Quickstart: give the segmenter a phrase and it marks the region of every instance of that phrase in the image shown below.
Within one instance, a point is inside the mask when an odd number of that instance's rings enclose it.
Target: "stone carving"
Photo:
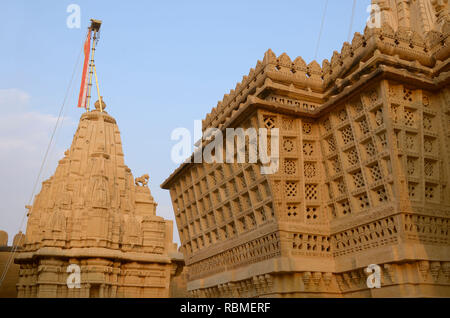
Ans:
[[[278,56],[269,49],[261,60],[212,110],[203,121],[203,129],[229,127],[237,122],[249,123],[252,128],[280,128],[280,169],[272,175],[255,175],[262,164],[183,164],[161,185],[170,192],[189,274],[187,288],[193,297],[228,297],[236,295],[253,297],[358,296],[450,296],[448,269],[450,190],[449,115],[447,83],[450,75],[444,66],[450,57],[450,30],[448,26],[448,0],[380,0],[381,24],[379,28],[366,28],[363,34],[356,33],[351,43],[346,43],[320,66],[315,60],[308,64],[301,58],[291,58],[284,53]],[[364,268],[376,263],[383,269],[381,294],[368,290]],[[268,284],[260,275],[270,275],[270,289],[262,288]]]
[[[135,179],[135,185],[138,186],[148,186],[149,176],[148,174],[145,174],[140,177],[136,178]]]
[[[30,209],[25,240],[21,240],[24,244],[14,261],[20,266],[18,283],[18,297],[169,297],[169,282],[182,258],[172,242],[172,222],[156,216],[156,203],[151,195],[148,185],[149,175],[134,179],[131,171],[124,163],[119,131],[115,120],[106,112],[104,102],[101,110],[97,101],[96,109],[83,114],[73,140],[72,145],[58,165],[55,174],[43,183],[42,189]],[[82,289],[68,289],[66,283],[66,269],[71,263],[81,266]],[[86,130],[94,132],[87,141]],[[135,288],[137,281],[140,288]]]

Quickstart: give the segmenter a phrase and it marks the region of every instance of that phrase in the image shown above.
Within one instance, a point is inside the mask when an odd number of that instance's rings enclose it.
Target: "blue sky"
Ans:
[[[0,217],[0,229],[9,231],[10,239],[17,231],[27,203],[76,62],[90,18],[103,20],[100,40],[96,54],[96,64],[101,92],[107,105],[107,110],[118,122],[122,137],[126,163],[137,177],[145,173],[150,173],[150,187],[153,195],[159,204],[157,214],[173,219],[169,194],[158,187],[177,166],[170,159],[171,148],[177,142],[169,140],[172,130],[180,126],[193,130],[194,120],[202,119],[249,71],[270,47],[278,56],[285,51],[293,60],[300,55],[308,63],[314,59],[325,0],[309,1],[259,1],[253,0],[225,1],[36,1],[2,0],[0,4],[0,111],[0,197],[2,201]],[[317,60],[330,59],[334,50],[340,50],[348,36],[353,0],[329,0],[328,8]],[[81,113],[76,107],[81,69],[80,62],[66,105],[65,119],[59,131],[41,181],[52,174],[64,150],[69,147]],[[362,32],[368,15],[366,9],[371,0],[357,0],[352,32]],[[65,21],[69,15],[66,10],[71,3],[81,7],[81,29],[68,28]],[[178,234],[175,229],[174,237],[178,242]]]

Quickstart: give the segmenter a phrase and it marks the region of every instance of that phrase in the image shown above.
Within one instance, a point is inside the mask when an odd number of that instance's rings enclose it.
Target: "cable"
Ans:
[[[326,0],[324,9],[322,18],[320,30],[318,39],[315,52],[314,60],[318,59],[317,58],[319,48],[322,34],[324,25],[325,19],[326,14],[329,0]]]
[[[351,18],[349,30],[348,37],[348,42],[352,41],[351,40],[352,32],[353,27],[354,19],[356,4],[356,0],[353,0],[353,4]]]
[[[72,86],[73,80],[75,76],[83,49],[83,46],[82,46],[73,70],[72,75],[61,106],[59,112],[57,120],[51,135],[50,140],[48,145],[41,165],[35,182],[33,188],[30,198],[28,202],[28,206],[31,205],[36,189],[41,177],[53,140],[63,113],[68,96]],[[14,259],[15,254],[17,250],[21,243],[23,235],[19,237],[17,244],[13,244],[12,252],[9,257],[3,272],[0,278],[0,286],[1,286]],[[25,219],[28,213],[28,212],[23,215],[20,225],[18,233],[22,230]]]
[[[44,174],[43,172],[42,176],[45,176],[49,170],[49,160],[57,159],[56,155],[59,153],[55,153],[56,146],[61,135],[62,128],[64,124],[64,122],[66,118],[67,110],[69,108],[65,108],[64,112],[61,118],[60,128],[56,133],[53,144],[52,149],[50,150],[46,166],[44,169]],[[77,61],[77,68],[78,70],[75,75],[76,75],[82,70],[78,68],[79,58],[78,56]]]

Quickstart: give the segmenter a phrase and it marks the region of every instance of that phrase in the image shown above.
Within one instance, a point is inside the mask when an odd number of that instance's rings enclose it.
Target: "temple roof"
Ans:
[[[399,8],[394,0],[372,0],[373,5],[378,5],[381,11],[378,17],[380,25],[371,27],[367,26],[362,34],[356,32],[351,42],[344,42],[340,52],[334,51],[331,60],[326,59],[322,61],[322,67],[315,59],[308,64],[301,57],[291,58],[284,52],[277,57],[271,49],[266,50],[262,61],[258,60],[255,67],[250,69],[248,75],[243,76],[242,80],[212,108],[203,121],[203,130],[209,127],[215,127],[223,118],[227,117],[243,103],[249,95],[255,92],[256,84],[263,82],[257,78],[269,71],[280,71],[283,75],[308,90],[319,93],[333,90],[335,81],[344,78],[347,74],[357,63],[365,61],[357,51],[366,51],[365,58],[375,51],[376,45],[371,52],[364,50],[368,45],[372,37],[383,35],[387,41],[391,37],[399,48],[397,53],[401,57],[405,57],[409,60],[416,59],[421,64],[428,67],[433,67],[439,58],[433,56],[435,46],[448,37],[449,23],[448,3],[437,1],[425,1],[407,5],[403,1]],[[416,53],[407,57],[404,53],[402,41],[409,50],[416,48]]]
[[[149,176],[145,175],[135,179],[130,169],[125,165],[120,133],[115,119],[105,111],[106,104],[100,109],[98,100],[95,109],[82,114],[71,145],[59,162],[55,172],[49,179],[43,182],[41,192],[36,196],[30,211],[27,228],[25,252],[45,247],[75,248],[100,247],[125,251],[144,252],[159,254],[172,248],[166,241],[172,242],[171,234],[166,235],[166,222],[163,218],[156,216],[156,205],[148,187]],[[153,237],[146,239],[145,234],[147,230],[160,234],[161,238],[157,240]]]
[[[373,1],[381,7],[380,23],[379,27],[366,27],[363,35],[356,31],[351,42],[344,42],[340,52],[334,51],[330,61],[325,59],[320,66],[316,60],[307,64],[300,56],[292,60],[285,52],[278,56],[270,49],[265,52],[263,60],[258,60],[255,67],[216,105],[202,122],[202,130],[213,128],[223,129],[227,127],[250,107],[268,103],[259,98],[272,91],[277,91],[286,96],[292,96],[301,101],[291,112],[297,115],[317,117],[329,107],[337,102],[365,83],[370,76],[375,77],[387,73],[393,78],[401,78],[408,76],[408,72],[415,77],[410,79],[411,84],[426,88],[448,85],[450,77],[445,75],[449,71],[450,39],[450,20],[447,2],[442,6],[430,1],[417,2],[400,12],[394,0]],[[161,188],[167,188],[170,182],[190,161],[183,163],[162,183]],[[409,21],[405,20],[405,13],[409,11]],[[279,108],[287,108],[280,105],[275,105]],[[386,67],[379,67],[382,63]]]

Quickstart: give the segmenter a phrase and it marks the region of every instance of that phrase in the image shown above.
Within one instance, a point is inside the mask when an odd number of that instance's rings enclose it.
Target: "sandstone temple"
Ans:
[[[172,241],[173,223],[156,215],[156,205],[148,187],[149,175],[134,179],[130,169],[125,165],[119,129],[114,118],[104,111],[106,105],[97,101],[94,110],[86,112],[82,115],[70,149],[65,152],[65,157],[60,161],[53,176],[43,182],[41,191],[35,198],[33,205],[29,209],[27,229],[21,248],[15,259],[15,263],[20,265],[17,287],[18,297],[169,297],[170,280],[183,260]],[[69,265],[77,265],[80,270],[80,288],[69,288],[67,282]]]
[[[351,43],[345,42],[341,50],[320,65],[315,61],[308,64],[299,56],[293,60],[285,54],[277,56],[270,50],[203,120],[203,131],[209,128],[279,128],[279,170],[272,174],[261,174],[262,163],[183,163],[161,186],[169,189],[186,264],[187,290],[193,297],[450,297],[450,20],[448,0],[387,0],[372,2],[381,9],[373,15],[380,23],[355,34]],[[366,267],[376,263],[381,269],[381,288],[368,288]]]

